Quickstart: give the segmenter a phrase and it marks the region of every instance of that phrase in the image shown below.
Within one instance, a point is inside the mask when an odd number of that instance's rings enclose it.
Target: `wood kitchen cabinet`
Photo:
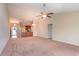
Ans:
[[[33,32],[22,32],[21,35],[23,37],[28,37],[33,36]]]

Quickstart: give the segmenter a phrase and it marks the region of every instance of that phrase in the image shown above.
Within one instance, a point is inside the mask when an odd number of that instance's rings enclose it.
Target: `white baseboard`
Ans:
[[[46,38],[50,38],[50,35],[49,34],[39,33],[36,35],[42,37]]]

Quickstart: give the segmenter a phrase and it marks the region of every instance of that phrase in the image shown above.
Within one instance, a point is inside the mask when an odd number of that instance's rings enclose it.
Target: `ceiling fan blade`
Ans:
[[[52,18],[52,16],[47,16],[48,18]]]
[[[52,13],[47,13],[47,15],[51,15],[55,13],[50,12]]]

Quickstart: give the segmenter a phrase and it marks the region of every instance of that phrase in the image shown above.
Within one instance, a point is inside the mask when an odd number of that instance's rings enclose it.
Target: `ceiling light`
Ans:
[[[46,15],[42,15],[42,17],[46,18],[48,16]]]
[[[46,8],[46,4],[44,2],[43,7],[43,11],[41,12],[40,13],[37,17],[40,17],[42,19],[48,17],[48,18],[52,18],[52,17],[54,13],[52,12],[47,12]]]
[[[17,20],[10,20],[10,23],[17,23],[18,25],[19,21]]]

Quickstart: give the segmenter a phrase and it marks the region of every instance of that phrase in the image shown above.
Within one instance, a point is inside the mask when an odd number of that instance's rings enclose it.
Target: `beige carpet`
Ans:
[[[75,56],[79,55],[79,47],[77,46],[72,45],[64,43],[63,43],[56,41],[44,38],[38,37],[29,37],[20,39],[19,38],[17,39],[10,39],[8,42],[1,55],[6,56]]]

